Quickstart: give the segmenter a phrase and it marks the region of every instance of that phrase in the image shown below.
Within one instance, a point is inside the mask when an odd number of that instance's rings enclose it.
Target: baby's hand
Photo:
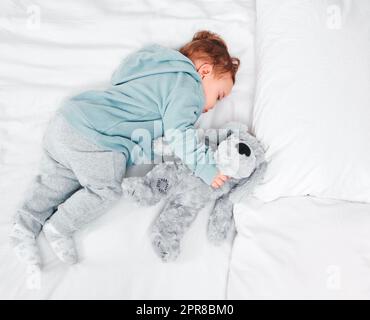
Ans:
[[[218,188],[222,186],[223,186],[223,185],[229,178],[230,177],[220,174],[218,174],[214,179],[211,185],[214,188]]]

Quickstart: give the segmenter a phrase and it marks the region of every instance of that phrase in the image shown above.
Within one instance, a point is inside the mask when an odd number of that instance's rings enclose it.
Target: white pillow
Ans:
[[[275,199],[281,196],[303,195],[308,194],[331,198],[370,202],[370,0],[327,0],[258,0],[257,5],[257,84],[253,128],[256,134],[267,150],[268,167],[263,184],[256,190],[255,195],[266,201]]]
[[[234,299],[370,299],[370,239],[369,235],[370,215],[370,204],[310,197],[288,197],[265,203],[254,198],[234,205],[234,213],[237,235],[233,243],[229,272],[227,298]]]

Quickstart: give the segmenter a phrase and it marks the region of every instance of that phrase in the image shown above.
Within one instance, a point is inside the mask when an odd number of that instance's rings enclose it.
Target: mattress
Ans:
[[[231,53],[241,59],[242,63],[232,95],[219,104],[217,108],[202,117],[198,125],[202,127],[216,127],[228,120],[239,120],[247,123],[250,118],[254,87],[254,0],[210,0],[176,1],[176,5],[170,0],[112,0],[90,1],[4,0],[0,5],[2,16],[0,20],[0,259],[0,299],[225,299],[226,293],[227,275],[232,238],[217,248],[206,240],[206,223],[211,205],[203,210],[183,241],[182,255],[175,263],[163,264],[154,253],[149,242],[147,230],[163,204],[148,208],[141,208],[121,200],[110,212],[75,235],[82,262],[70,268],[61,264],[52,253],[42,235],[39,240],[45,264],[41,278],[31,282],[23,266],[18,263],[8,245],[7,238],[11,224],[11,219],[32,177],[36,173],[41,153],[41,140],[48,121],[63,99],[84,90],[105,88],[113,71],[124,56],[146,44],[155,42],[176,48],[190,39],[197,30],[206,29],[219,33],[229,45]],[[128,175],[143,175],[149,168],[142,167],[131,170]]]
[[[310,196],[288,197],[265,203],[255,198],[245,199],[233,208],[237,231],[232,250],[227,291],[227,299],[370,299],[370,293],[370,213],[370,204],[365,203],[315,198]]]

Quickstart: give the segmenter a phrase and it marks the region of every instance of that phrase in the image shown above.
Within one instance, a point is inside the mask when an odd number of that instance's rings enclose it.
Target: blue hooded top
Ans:
[[[199,177],[209,185],[217,174],[217,172],[212,151],[200,142],[194,130],[194,124],[201,114],[205,103],[205,98],[200,76],[191,60],[176,50],[155,44],[146,46],[125,58],[111,78],[111,84],[107,90],[95,90],[84,92],[65,101],[59,109],[69,123],[85,136],[104,148],[121,152],[125,154],[128,166],[153,159],[152,140],[164,136],[177,156],[181,158],[194,174]]]

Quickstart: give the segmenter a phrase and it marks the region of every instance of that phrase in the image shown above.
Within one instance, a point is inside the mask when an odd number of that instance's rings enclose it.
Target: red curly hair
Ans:
[[[235,82],[235,77],[240,65],[240,61],[238,58],[230,56],[227,46],[224,40],[218,35],[209,31],[204,30],[198,32],[193,36],[192,40],[180,48],[178,51],[193,61],[200,59],[205,61],[213,65],[214,71],[216,76],[221,77],[223,74],[230,73],[234,84]]]

